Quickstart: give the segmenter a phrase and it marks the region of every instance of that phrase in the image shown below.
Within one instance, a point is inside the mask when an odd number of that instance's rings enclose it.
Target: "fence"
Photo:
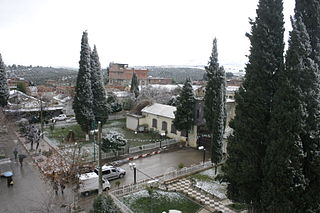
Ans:
[[[134,213],[124,204],[115,196],[111,193],[109,195],[111,196],[116,205],[120,208],[122,212],[127,213]]]
[[[117,197],[120,197],[125,195],[128,194],[145,189],[145,187],[153,183],[155,183],[155,179],[159,181],[156,182],[160,183],[160,184],[173,179],[188,175],[193,173],[199,171],[210,168],[214,165],[209,161],[206,162],[201,164],[194,165],[177,170],[172,171],[164,174],[160,176],[156,176],[154,180],[148,179],[141,181],[134,185],[130,185],[124,186],[114,190],[110,191],[110,193]]]
[[[133,147],[129,148],[129,152],[130,154],[135,153],[141,151],[149,150],[157,148],[161,148],[160,147],[161,144],[161,147],[168,146],[170,145],[179,143],[179,142],[173,139],[170,139],[166,140],[159,142],[147,144],[137,147]]]
[[[115,153],[113,152],[102,152],[102,159],[107,159],[112,158],[126,154],[130,154],[137,153],[137,152],[150,150],[158,148],[163,147],[175,144],[178,144],[179,142],[173,139],[168,139],[160,142],[156,142],[143,145],[135,147],[131,147],[127,149],[124,149]],[[53,139],[49,139],[45,134],[44,136],[44,140],[61,155],[63,156],[68,149],[73,150],[75,146],[74,144],[70,145],[65,145],[64,147],[64,151],[61,150],[61,146],[59,149],[58,145],[60,144]],[[93,145],[89,147],[85,146],[81,147],[82,153],[91,153],[90,156],[84,157],[82,157],[88,161],[92,161],[94,157],[93,156]],[[96,160],[98,157],[98,145],[95,145],[96,156]]]
[[[138,152],[143,151],[150,150],[158,148],[160,148],[160,142],[155,142],[157,143],[153,143],[142,145],[143,146],[132,147],[128,149],[129,154],[137,153]],[[168,146],[170,145],[180,143],[173,139],[169,139],[161,142],[161,147]],[[106,159],[116,157],[117,155],[116,153],[110,152],[106,153],[102,152],[102,159]],[[118,153],[119,155],[124,154],[126,154],[122,151],[119,151]],[[97,148],[96,149],[97,151]]]

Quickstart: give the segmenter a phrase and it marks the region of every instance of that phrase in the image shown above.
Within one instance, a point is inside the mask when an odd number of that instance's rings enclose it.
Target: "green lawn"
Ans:
[[[163,138],[157,133],[153,132],[143,133],[139,133],[135,134],[135,132],[130,130],[126,129],[126,119],[120,119],[122,120],[117,120],[107,121],[107,122],[103,127],[103,133],[116,132],[120,133],[126,139],[128,139],[128,145],[131,147],[140,146],[145,144],[152,143],[152,141],[158,140],[162,140],[165,138]],[[49,138],[52,138],[61,143],[63,140],[68,134],[71,129],[75,134],[75,137],[76,141],[85,141],[85,135],[78,124],[69,126],[61,127],[55,127],[53,131],[49,129],[46,129],[47,132],[49,132]]]
[[[168,211],[173,209],[182,211],[184,213],[193,213],[198,211],[201,207],[200,205],[191,200],[176,192],[167,192],[158,190],[154,190],[151,196],[148,194],[147,190],[143,190],[123,197],[122,200],[133,212],[138,213],[160,213],[164,211],[168,212]]]
[[[75,134],[75,140],[78,141],[85,141],[85,134],[81,129],[79,125],[69,125],[71,126],[59,127],[55,127],[54,130],[46,129],[46,130],[49,134],[49,138],[52,138],[60,142],[60,143],[63,142],[63,138],[66,138],[69,132],[70,131],[72,130]]]

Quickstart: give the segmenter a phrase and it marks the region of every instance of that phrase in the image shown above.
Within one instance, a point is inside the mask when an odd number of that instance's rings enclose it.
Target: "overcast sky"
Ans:
[[[212,41],[215,36],[218,41],[219,62],[224,65],[229,64],[237,64],[243,67],[246,62],[250,43],[245,36],[245,32],[250,32],[249,17],[255,18],[258,0],[0,0],[0,51],[5,64],[11,64],[77,67],[80,56],[80,43],[83,30],[88,30],[89,40],[91,47],[96,43],[102,67],[107,67],[110,61],[126,63],[130,66],[149,65],[203,65],[207,64],[212,48]],[[284,0],[286,29],[290,29],[289,16],[293,14],[294,0]]]

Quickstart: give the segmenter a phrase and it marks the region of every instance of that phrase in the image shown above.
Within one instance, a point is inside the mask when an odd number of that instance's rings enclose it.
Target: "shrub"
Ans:
[[[179,163],[178,166],[179,169],[181,169],[185,166],[184,165],[183,163]]]
[[[121,212],[115,204],[110,195],[99,194],[95,199],[93,205],[93,210],[89,211],[92,213],[121,213]]]

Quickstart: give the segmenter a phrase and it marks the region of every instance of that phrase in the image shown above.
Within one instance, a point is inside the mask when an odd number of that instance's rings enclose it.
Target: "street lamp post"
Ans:
[[[134,184],[136,184],[136,167],[135,163],[129,163],[129,166],[132,170],[133,168],[134,174]]]
[[[160,150],[162,147],[162,139],[164,139],[166,135],[166,132],[161,132],[160,135],[161,135],[160,144]]]
[[[204,147],[205,146],[200,146],[199,145],[198,150],[203,150],[203,165],[205,162],[205,151],[206,151]]]
[[[102,130],[102,126],[100,121],[98,121],[98,143],[99,147],[98,152],[98,158],[99,174],[98,172],[99,176],[99,194],[103,193],[102,192],[102,161],[101,150],[101,146]]]
[[[96,146],[95,135],[98,133],[98,129],[93,129],[95,130],[91,130],[90,133],[92,135],[93,139],[93,157],[95,163],[96,160],[96,151],[95,144]]]

